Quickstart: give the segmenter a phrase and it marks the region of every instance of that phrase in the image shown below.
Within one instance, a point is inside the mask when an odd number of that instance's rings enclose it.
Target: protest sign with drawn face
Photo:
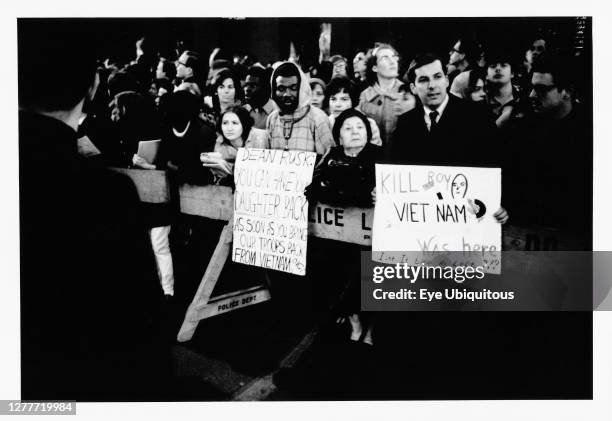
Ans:
[[[463,263],[472,265],[492,261],[499,262],[488,267],[490,273],[499,273],[501,261],[498,256],[501,249],[501,226],[487,209],[499,209],[501,200],[501,169],[490,168],[394,165],[376,165],[377,186],[377,201],[374,215],[372,249],[375,254],[374,260],[394,262],[416,264],[427,261],[426,255],[436,253],[438,260],[440,253],[458,252],[466,256]],[[457,259],[458,254],[454,253],[455,264],[461,264]],[[400,262],[395,254],[388,252],[400,252]]]

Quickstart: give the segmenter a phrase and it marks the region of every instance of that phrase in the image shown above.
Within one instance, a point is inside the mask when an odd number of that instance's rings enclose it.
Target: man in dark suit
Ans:
[[[520,396],[539,397],[567,396],[572,398],[589,397],[592,380],[589,370],[592,317],[589,313],[553,312],[412,312],[403,314],[390,312],[380,315],[377,330],[377,345],[382,347],[391,367],[388,372],[397,373],[398,383],[409,377],[423,390],[432,387],[421,395],[430,398],[440,396],[491,398]],[[396,164],[474,166],[482,167],[497,166],[494,144],[501,141],[496,135],[493,123],[469,103],[446,93],[448,82],[440,59],[432,55],[424,55],[417,58],[409,70],[411,89],[421,102],[416,108],[400,116],[393,140],[388,149],[386,162]],[[533,87],[541,92],[540,99],[549,93],[559,101],[564,95],[563,85],[554,85],[551,78],[534,76]],[[405,371],[395,370],[396,361],[409,354],[419,363]],[[531,183],[534,178],[534,168],[526,166],[520,168]],[[501,224],[508,219],[507,212],[502,208],[494,215]],[[494,377],[488,377],[492,366],[496,369]],[[440,364],[440,361],[453,361],[462,363]],[[491,278],[492,286],[497,278]]]
[[[77,127],[85,103],[93,98],[97,85],[95,49],[87,35],[87,23],[61,22],[54,20],[22,19],[18,22],[20,204],[21,272],[21,399],[52,400],[123,401],[160,399],[170,374],[169,348],[159,333],[159,289],[153,256],[146,229],[141,220],[139,199],[134,186],[128,178],[93,165],[77,153]]]
[[[495,125],[470,104],[447,93],[449,82],[444,70],[443,62],[438,56],[427,54],[417,57],[409,69],[409,80],[411,91],[420,101],[415,108],[398,117],[397,127],[391,142],[388,146],[385,163],[395,164],[494,167],[495,159],[488,158],[492,151],[490,145],[495,142]],[[411,352],[415,359],[429,367],[448,357],[450,348],[454,359],[465,363],[469,370],[454,364],[444,365],[443,369],[433,370],[428,374],[421,374],[419,366],[413,374],[417,376],[437,378],[436,383],[447,385],[452,389],[461,384],[468,396],[486,396],[478,382],[465,381],[474,373],[481,373],[476,367],[475,353],[489,340],[489,330],[495,321],[482,312],[408,312],[379,315],[379,322],[376,326],[378,343],[387,353],[397,352],[397,358]],[[424,393],[423,397],[444,396],[445,389],[436,386]],[[494,215],[501,224],[508,220],[508,213],[501,207]],[[413,373],[398,371],[400,379]],[[402,333],[406,326],[414,327],[408,333]]]
[[[399,117],[396,130],[391,142],[387,147],[385,163],[393,164],[434,165],[484,167],[497,167],[499,159],[495,151],[496,136],[494,124],[486,116],[483,111],[468,102],[447,93],[449,84],[441,58],[432,54],[424,54],[417,57],[412,64],[408,73],[411,91],[419,98],[420,104]],[[501,207],[494,215],[501,224],[508,220],[508,213]]]
[[[411,92],[420,99],[420,104],[410,111],[400,116],[395,134],[387,151],[387,155],[390,163],[405,164],[474,166],[494,166],[496,160],[491,150],[495,140],[495,127],[473,104],[446,93],[449,85],[441,60],[436,55],[426,54],[416,58],[408,73]]]

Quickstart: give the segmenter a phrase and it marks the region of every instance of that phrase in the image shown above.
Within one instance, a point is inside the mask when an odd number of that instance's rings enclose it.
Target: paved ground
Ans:
[[[332,319],[310,329],[298,329],[285,325],[274,314],[272,303],[265,303],[202,321],[192,341],[174,345],[173,352],[176,376],[190,379],[194,387],[185,399],[202,400],[361,400],[544,399],[590,399],[592,376],[588,343],[570,345],[567,341],[535,331],[526,337],[545,336],[543,340],[518,343],[490,330],[482,332],[482,340],[472,346],[462,343],[464,353],[444,347],[445,341],[433,342],[417,351],[413,345],[398,340],[396,346],[387,342],[373,347],[348,340],[348,326],[337,326]],[[441,346],[437,351],[430,348]]]
[[[335,324],[338,313],[337,303],[350,267],[341,257],[347,246],[340,243],[328,242],[324,246],[315,240],[309,244],[310,274],[307,280],[275,276],[272,300],[201,321],[192,339],[184,343],[175,343],[172,348],[174,372],[181,385],[175,395],[177,400],[215,401],[224,400],[315,400],[544,399],[590,399],[592,394],[592,314],[503,312],[491,313],[388,313],[376,314],[375,347],[349,341],[349,326]],[[178,269],[175,303],[168,316],[168,330],[177,332],[215,244],[203,241],[195,246],[191,244],[178,253],[175,264]],[[218,295],[257,281],[250,268],[230,264],[223,274],[213,295]],[[218,239],[219,225],[208,223],[198,228]]]

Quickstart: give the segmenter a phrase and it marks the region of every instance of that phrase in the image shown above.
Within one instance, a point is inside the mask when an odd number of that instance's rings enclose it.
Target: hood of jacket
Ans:
[[[310,80],[308,76],[303,73],[299,66],[294,63],[290,62],[284,62],[280,65],[287,63],[296,68],[299,75],[298,104],[297,108],[293,114],[294,116],[299,115],[303,115],[307,111],[311,101],[312,95],[312,91],[310,87]],[[275,80],[277,76],[278,66],[273,72],[270,80],[272,96],[273,96],[276,90],[276,84]]]

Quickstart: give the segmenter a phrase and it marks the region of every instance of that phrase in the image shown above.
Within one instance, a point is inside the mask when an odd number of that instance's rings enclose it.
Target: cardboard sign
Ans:
[[[240,263],[302,275],[306,273],[306,253],[308,230],[308,202],[303,193],[305,187],[310,184],[317,154],[312,152],[240,148],[237,155],[234,176],[235,181],[232,261]]]
[[[384,165],[376,164],[376,203],[373,226],[373,259],[380,262],[417,264],[424,263],[446,264],[452,266],[483,265],[487,273],[501,273],[501,226],[492,215],[500,208],[501,196],[501,169],[460,167]],[[450,262],[441,260],[442,255],[453,256]]]

